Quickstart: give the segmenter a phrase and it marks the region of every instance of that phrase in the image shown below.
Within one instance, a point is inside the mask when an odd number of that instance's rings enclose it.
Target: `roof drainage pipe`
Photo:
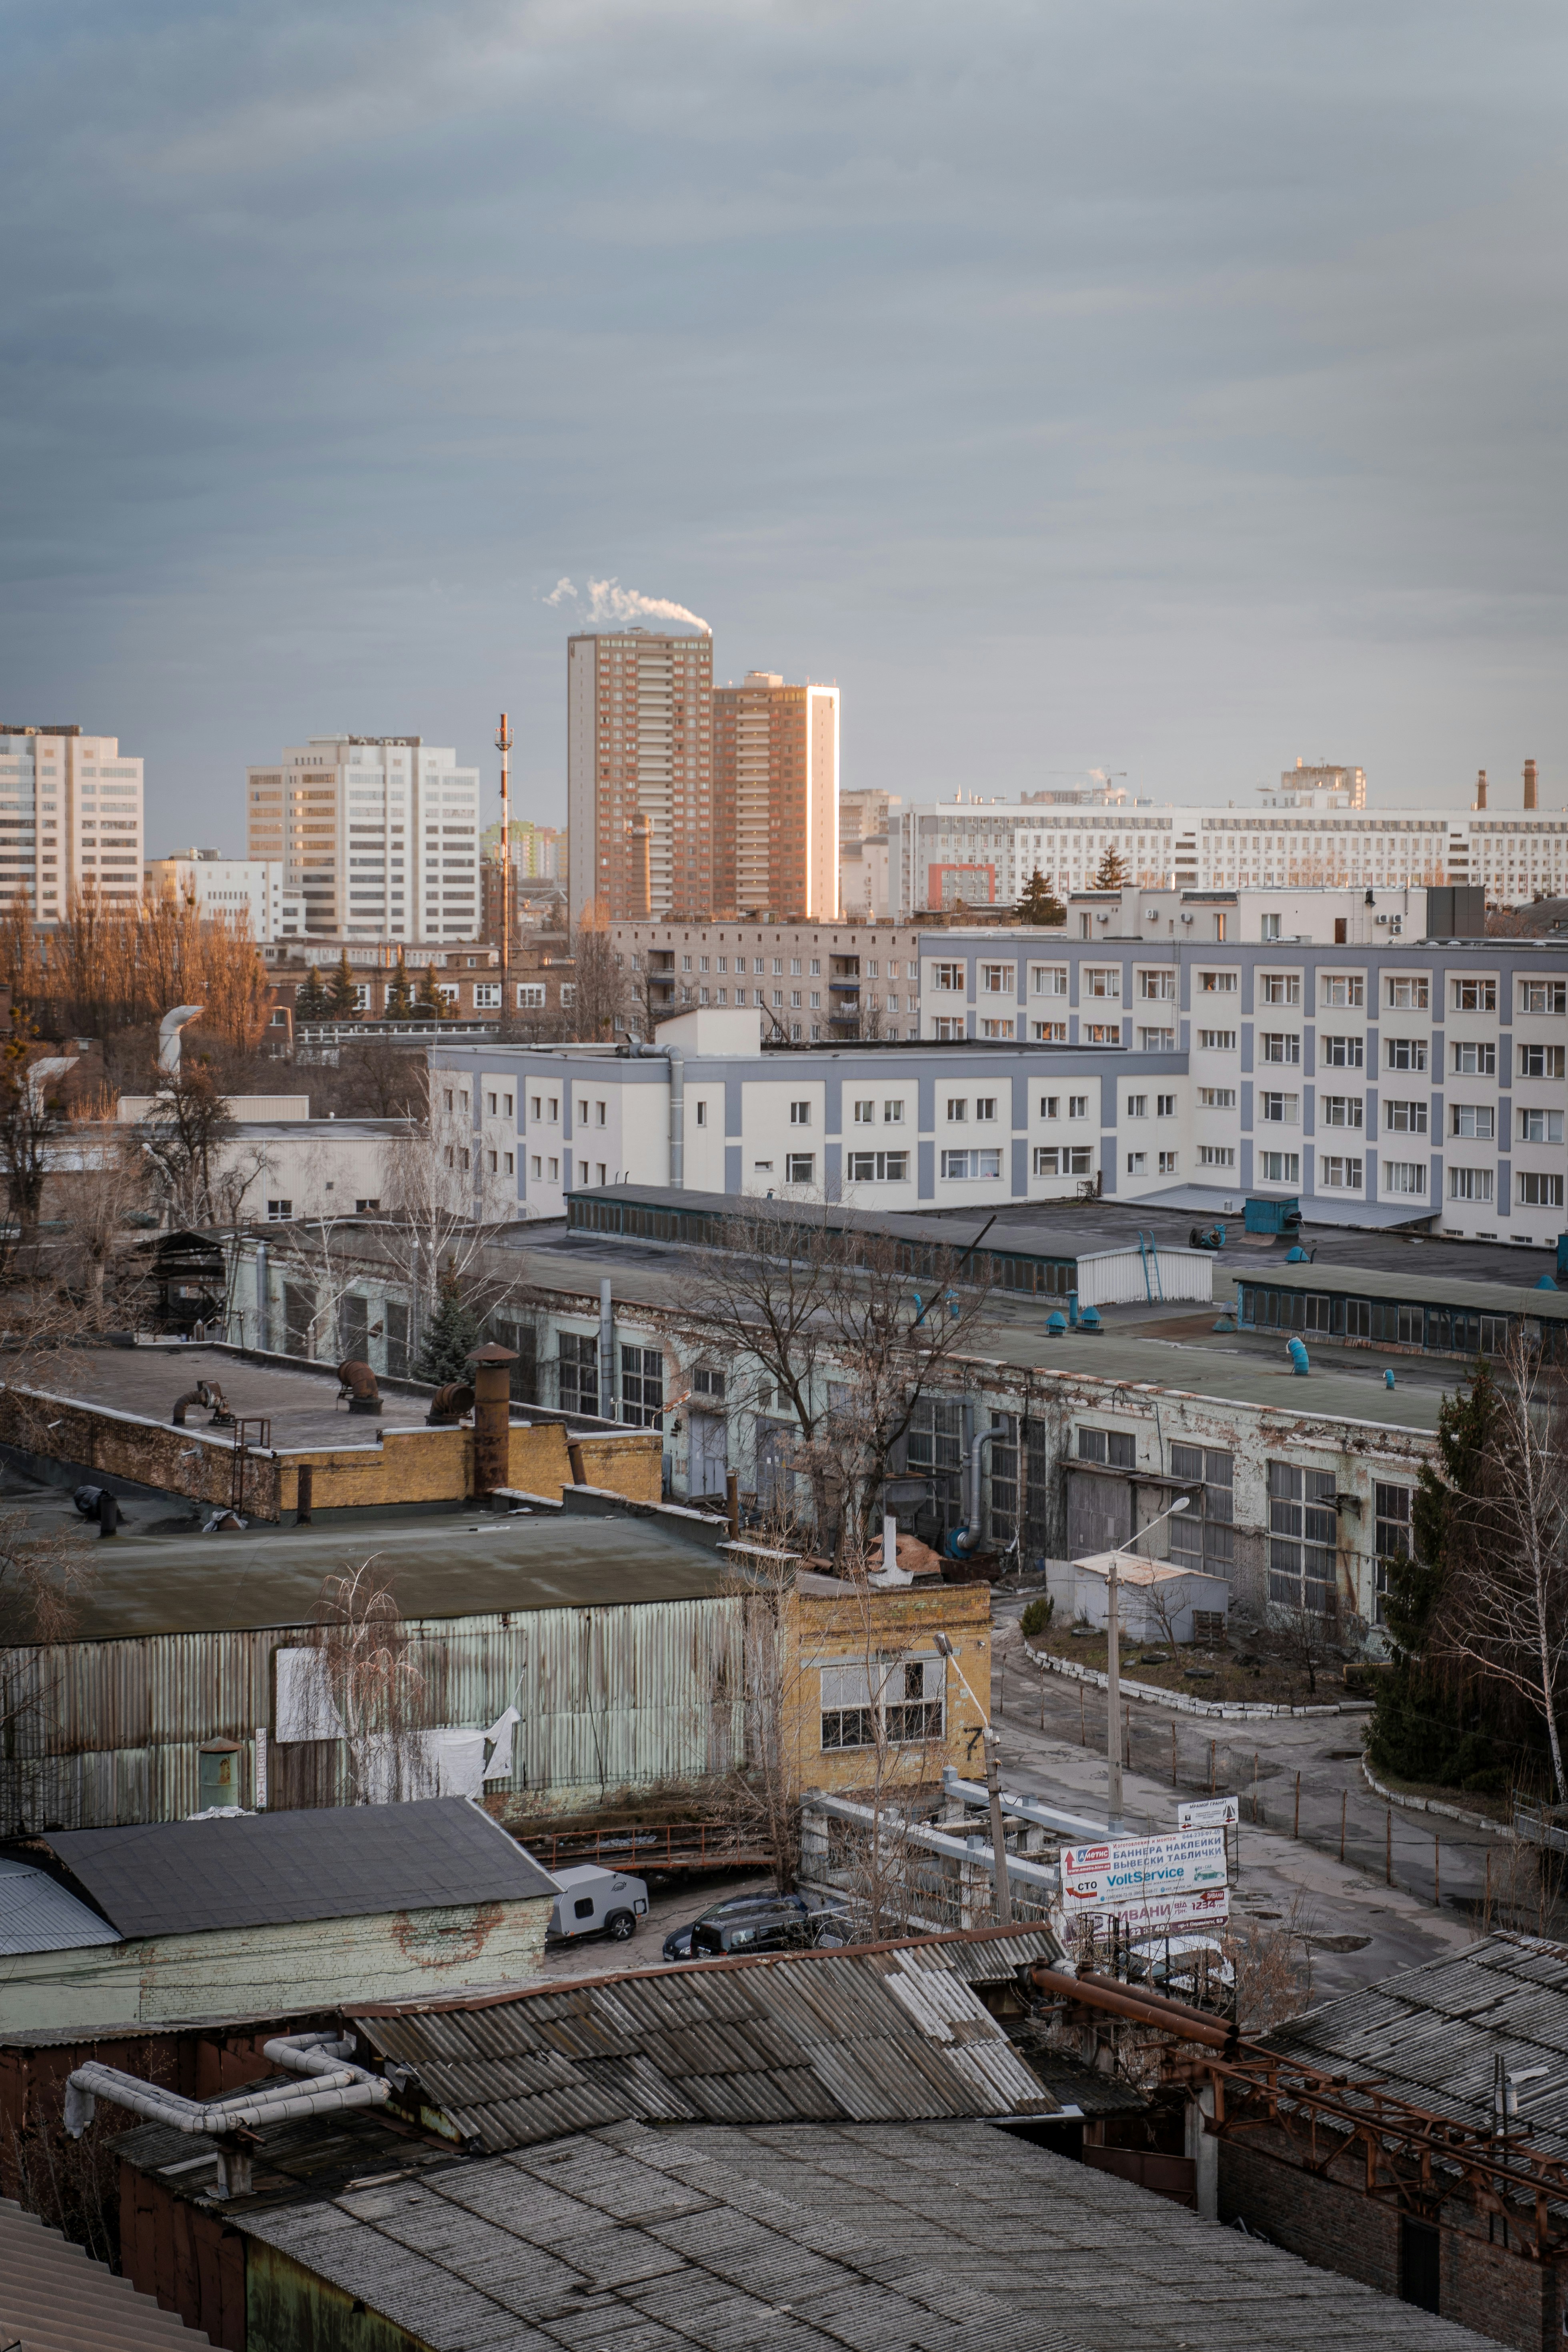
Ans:
[[[982,1471],[982,1449],[1005,1434],[1002,1430],[993,1429],[977,1433],[972,1443],[968,1458],[969,1482],[968,1515],[966,1522],[949,1536],[946,1548],[950,1557],[963,1558],[975,1549],[982,1539],[983,1521],[981,1487]]]
[[[672,1046],[666,1049],[669,1072],[668,1120],[668,1182],[671,1189],[684,1189],[685,1106],[684,1101],[684,1055]]]

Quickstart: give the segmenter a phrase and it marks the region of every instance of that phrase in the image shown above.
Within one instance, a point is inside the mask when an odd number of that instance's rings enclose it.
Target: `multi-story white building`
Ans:
[[[121,756],[118,739],[83,735],[78,727],[48,729],[0,725],[0,909],[25,889],[39,917],[47,920],[66,914],[79,893],[110,908],[133,908],[140,900],[142,878],[143,768],[142,760]]]
[[[1084,807],[1039,801],[1010,803],[973,798],[910,805],[893,816],[893,915],[900,920],[955,905],[1016,905],[1037,869],[1061,897],[1091,887],[1106,851],[1117,852],[1134,883],[1176,888],[1363,888],[1478,884],[1492,904],[1510,904],[1568,892],[1568,811],[1375,811],[1353,804],[1350,793],[1307,788],[1292,795],[1289,772],[1268,803],[1257,808],[1157,806],[1147,802]]]
[[[1088,1182],[1104,1196],[1222,1216],[1238,1214],[1249,1195],[1297,1198],[1309,1223],[1424,1226],[1447,1234],[1544,1244],[1563,1227],[1568,1173],[1568,947],[1538,941],[1382,934],[1367,940],[1189,939],[952,930],[917,940],[923,1040],[784,1045],[763,1005],[708,1005],[660,1026],[651,1051],[479,1045],[435,1053],[484,1132],[482,1150],[511,1154],[520,1214],[556,1215],[567,1191],[618,1181],[674,1182],[673,1136],[682,1137],[687,1183],[721,1193],[789,1189],[898,1211],[1068,1198]]]
[[[273,942],[279,937],[284,920],[283,868],[280,861],[229,859],[215,849],[193,846],[145,863],[143,873],[146,897],[154,900],[168,897],[194,905],[203,917],[244,918],[252,939],[259,944]]]
[[[421,739],[328,736],[286,750],[279,763],[247,770],[249,859],[283,866],[283,896],[302,899],[312,936],[393,940],[474,938],[479,929],[479,772],[457,766],[454,749],[426,745]]]

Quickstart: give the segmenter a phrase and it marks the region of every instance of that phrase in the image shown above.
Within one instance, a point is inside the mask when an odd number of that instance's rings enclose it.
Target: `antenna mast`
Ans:
[[[508,714],[502,711],[494,741],[500,755],[500,899],[501,905],[500,940],[501,1008],[500,1034],[505,1035],[510,1006],[510,939],[512,910],[510,887],[509,773],[509,756],[514,739],[508,723]]]

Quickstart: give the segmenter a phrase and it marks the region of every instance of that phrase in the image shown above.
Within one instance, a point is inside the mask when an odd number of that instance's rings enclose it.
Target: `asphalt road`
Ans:
[[[1479,1934],[1490,1853],[1494,1905],[1508,1887],[1516,1851],[1509,1841],[1443,1819],[1390,1809],[1365,1786],[1359,1762],[1367,1709],[1331,1716],[1226,1723],[1139,1702],[1131,1707],[1131,1766],[1124,1769],[1124,1822],[1132,1833],[1173,1828],[1178,1800],[1209,1792],[1212,1755],[1215,1789],[1242,1798],[1241,1875],[1234,1903],[1239,1914],[1269,1919],[1305,1914],[1312,1940],[1315,1998],[1330,1997],[1453,1949]],[[1003,1784],[1104,1818],[1107,1793],[1105,1694],[1037,1669],[1026,1659],[1016,1622],[1023,1601],[997,1601],[991,1700],[1001,1730]],[[1527,1864],[1521,1868],[1519,1926],[1536,1927],[1534,1880]],[[1356,1941],[1356,1949],[1336,1951],[1325,1939]],[[1300,1836],[1295,1835],[1297,1774],[1300,1786]],[[1345,1862],[1339,1861],[1342,1810]]]

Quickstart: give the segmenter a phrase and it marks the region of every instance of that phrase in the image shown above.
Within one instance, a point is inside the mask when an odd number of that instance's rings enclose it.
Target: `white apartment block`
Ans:
[[[145,863],[143,870],[145,895],[153,900],[170,898],[193,905],[203,918],[243,919],[257,944],[270,944],[280,936],[284,920],[283,866],[280,861],[229,859],[216,850],[193,846]]]
[[[1147,887],[1194,889],[1371,888],[1477,884],[1495,905],[1568,893],[1568,811],[1381,812],[1347,804],[1346,795],[1319,792],[1306,809],[1283,787],[1264,807],[1174,807],[1139,803],[1089,807],[966,799],[910,805],[891,818],[893,916],[900,922],[953,905],[1016,905],[1037,868],[1059,897],[1091,887],[1106,850],[1120,853],[1131,880]]]
[[[134,908],[140,901],[142,882],[143,763],[120,754],[118,739],[85,735],[76,727],[49,729],[0,725],[0,909],[26,890],[38,916],[47,921],[65,915],[79,894],[110,908]]]
[[[637,1000],[646,999],[655,1018],[691,1009],[754,1009],[762,1017],[762,1032],[771,1041],[809,1045],[853,1034],[913,1041],[921,1034],[918,993],[919,932],[866,922],[779,924],[680,920],[610,923],[610,943]]]
[[[712,719],[712,640],[710,634],[675,635],[630,629],[574,635],[568,642],[568,899],[574,923],[596,907],[606,919],[710,907],[713,884]],[[644,902],[643,826],[646,832],[647,898]]]
[[[440,1045],[432,1058],[489,1169],[500,1174],[523,1217],[560,1215],[568,1191],[618,1182],[676,1183],[716,1192],[788,1191],[892,1212],[1074,1198],[1087,1184],[1106,1198],[1172,1207],[1205,1219],[1239,1216],[1248,1196],[1298,1199],[1307,1223],[1418,1230],[1545,1246],[1568,1226],[1568,947],[1539,941],[1384,935],[1369,942],[1108,938],[1081,941],[1034,931],[950,931],[919,939],[920,999],[935,1034],[917,1042],[783,1042],[763,1004],[700,1006],[660,1025],[650,1049]]]
[[[1439,1233],[1543,1244],[1567,1227],[1568,947],[1537,941],[1420,936],[1421,911],[1363,940],[1331,937],[1332,915],[1299,935],[1205,938],[1129,927],[1089,940],[1026,929],[929,932],[921,940],[922,1023],[938,1052],[981,1044],[1001,1054],[1027,1044],[1042,1055],[1128,1056],[1120,1084],[1108,1080],[1094,1172],[1104,1194],[1221,1215],[1239,1213],[1247,1194],[1298,1196],[1306,1220],[1363,1226],[1424,1224]],[[1148,1056],[1173,1056],[1172,1078],[1153,1084]]]
[[[421,739],[327,736],[285,751],[279,762],[247,769],[248,856],[252,861],[282,865],[282,898],[302,901],[310,935],[341,939],[464,940],[478,936],[480,915],[478,837],[479,771],[457,766],[454,749],[426,745]]]

